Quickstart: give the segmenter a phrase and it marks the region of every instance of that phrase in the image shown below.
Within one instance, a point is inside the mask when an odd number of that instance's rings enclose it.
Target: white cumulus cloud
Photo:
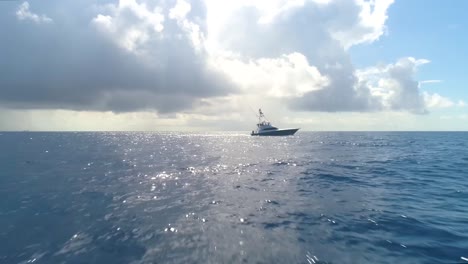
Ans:
[[[436,93],[430,94],[426,92],[423,93],[425,103],[428,108],[446,108],[451,107],[456,105],[453,101]]]
[[[43,14],[41,15],[36,14],[31,11],[29,2],[23,2],[19,7],[17,11],[16,12],[16,17],[20,20],[29,20],[39,24],[42,23],[50,23],[54,21],[49,17]]]
[[[346,48],[363,43],[370,43],[379,39],[386,31],[386,27],[385,23],[388,17],[387,12],[389,8],[394,2],[394,0],[382,0],[372,1],[358,0],[356,1],[360,9],[358,22],[349,24],[349,28],[345,28],[345,30],[339,30],[332,34],[337,37]]]
[[[242,88],[245,94],[255,94],[259,96],[267,96],[279,98],[300,97],[311,91],[322,89],[324,86],[328,85],[329,81],[327,77],[322,75],[315,66],[311,66],[304,55],[300,53],[292,53],[276,58],[244,59],[238,56],[232,55],[216,56],[212,58],[212,66],[221,69],[231,80]]]
[[[109,14],[99,14],[93,19],[93,23],[101,30],[111,36],[117,44],[129,51],[134,52],[142,51],[149,40],[159,33],[163,31],[164,27],[164,16],[160,7],[156,6],[151,9],[146,3],[140,3],[135,0],[119,0],[118,4],[108,6]]]
[[[352,111],[408,111],[414,113],[427,113],[423,96],[414,77],[417,67],[430,61],[405,58],[384,67],[361,70],[355,68],[348,54],[348,48],[354,45],[376,41],[385,33],[385,23],[387,19],[387,11],[394,0],[368,1],[344,1],[340,0],[320,1],[239,1],[228,3],[207,0],[207,49],[211,60],[248,94],[262,91],[261,95],[281,98],[280,102],[295,110],[335,112]]]
[[[417,59],[410,57],[398,59],[396,63],[378,67],[374,67],[363,70],[358,70],[357,73],[360,83],[368,87],[373,97],[377,97],[384,110],[408,111],[415,113],[422,114],[427,112],[424,96],[420,90],[418,81],[415,80],[414,76],[419,66],[420,66],[430,62],[425,59]]]

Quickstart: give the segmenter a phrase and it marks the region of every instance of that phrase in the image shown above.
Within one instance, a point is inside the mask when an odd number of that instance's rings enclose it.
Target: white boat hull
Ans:
[[[300,128],[296,128],[294,129],[281,129],[269,131],[254,132],[250,134],[253,136],[285,136],[294,135],[299,129]]]

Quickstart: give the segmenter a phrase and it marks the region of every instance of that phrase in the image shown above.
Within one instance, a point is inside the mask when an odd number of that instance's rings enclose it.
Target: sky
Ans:
[[[271,122],[278,127],[299,127],[304,131],[401,131],[468,130],[468,90],[463,57],[468,59],[468,17],[462,12],[468,8],[468,1],[414,0],[225,0],[81,0],[20,1],[2,0],[0,7],[0,131],[28,130],[57,131],[252,131],[257,120],[256,112],[260,107]]]

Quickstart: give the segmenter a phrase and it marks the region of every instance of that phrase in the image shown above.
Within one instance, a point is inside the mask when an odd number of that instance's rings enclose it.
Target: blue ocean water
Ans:
[[[244,133],[14,133],[0,132],[0,263],[468,263],[468,133],[371,132],[301,132],[291,137],[251,137]]]

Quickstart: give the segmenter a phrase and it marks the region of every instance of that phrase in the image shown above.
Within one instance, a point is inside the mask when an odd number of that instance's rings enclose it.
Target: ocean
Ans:
[[[143,263],[421,263],[468,263],[468,133],[458,132],[309,132],[300,131],[293,137],[252,137],[244,133],[64,132],[0,132],[0,263]]]

